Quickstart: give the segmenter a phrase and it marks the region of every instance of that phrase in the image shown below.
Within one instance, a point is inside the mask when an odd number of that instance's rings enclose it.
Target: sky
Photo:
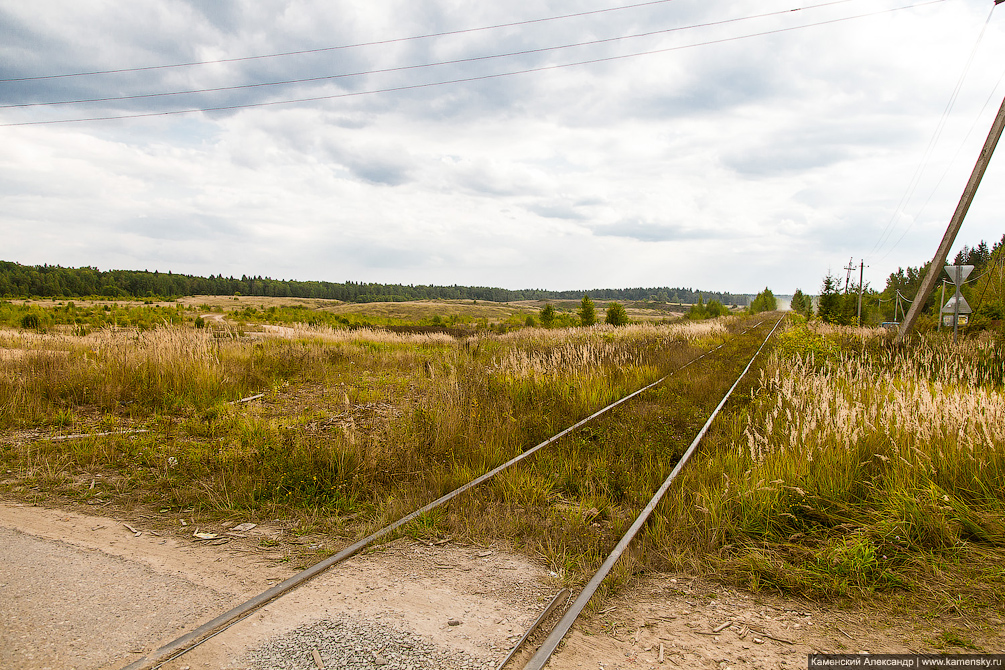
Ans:
[[[881,290],[889,273],[932,260],[1005,94],[1005,9],[988,0],[663,0],[525,0],[519,3],[454,0],[190,0],[0,1],[0,261],[306,280],[489,286],[559,290],[669,286],[733,292],[817,293],[828,271],[843,279],[849,261],[865,263],[865,282]],[[1001,240],[1005,227],[1005,156],[994,157],[954,247]]]

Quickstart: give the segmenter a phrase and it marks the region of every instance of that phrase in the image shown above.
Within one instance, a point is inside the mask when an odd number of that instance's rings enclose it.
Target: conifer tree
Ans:
[[[542,325],[546,328],[551,328],[554,323],[556,313],[553,305],[549,304],[540,311],[540,320]]]
[[[605,323],[616,327],[626,325],[629,321],[627,313],[623,305],[616,302],[611,302],[606,311],[606,316]]]
[[[588,295],[584,295],[582,299],[579,314],[581,322],[583,326],[593,326],[596,322],[596,314],[594,304]]]

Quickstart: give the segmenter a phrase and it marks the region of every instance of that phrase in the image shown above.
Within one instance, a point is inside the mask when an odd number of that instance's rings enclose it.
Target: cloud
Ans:
[[[538,202],[525,207],[530,211],[545,218],[549,218],[569,220],[584,220],[586,215],[576,210],[574,206],[568,203],[562,202]]]
[[[701,230],[673,223],[653,222],[637,220],[625,220],[614,223],[591,226],[591,230],[594,235],[602,237],[620,237],[645,242],[663,242],[706,239],[719,237],[713,230]]]
[[[988,11],[983,0],[960,2],[725,44],[463,84],[222,112],[95,123],[0,129],[0,220],[8,260],[321,279],[486,284],[564,288],[625,285],[691,285],[720,290],[814,289],[827,266],[841,267],[849,254],[868,255],[907,188]],[[521,4],[388,1],[341,6],[316,0],[207,5],[189,0],[156,0],[128,9],[117,0],[87,7],[65,0],[29,5],[0,2],[0,75],[7,77],[239,57],[463,29],[576,11],[538,0]],[[297,56],[79,78],[0,84],[0,103],[78,97],[104,97],[321,76],[544,47],[788,8],[781,0],[760,0],[755,9],[689,0],[553,22]],[[68,107],[0,109],[0,123],[175,109],[203,104],[236,105],[481,76],[716,39],[852,13],[845,5],[824,10],[604,45],[320,82]],[[892,253],[871,265],[880,278],[900,264],[926,261],[957,199],[994,110],[981,112],[1005,59],[1005,32],[993,19],[915,196],[896,219],[895,240],[916,216],[920,220]],[[993,163],[967,220],[970,239],[998,240],[1003,197],[987,187],[1003,177]]]
[[[241,227],[222,217],[193,213],[178,212],[171,216],[142,216],[127,222],[120,222],[116,227],[118,232],[156,240],[187,241],[200,239],[206,241],[232,239],[246,233]]]

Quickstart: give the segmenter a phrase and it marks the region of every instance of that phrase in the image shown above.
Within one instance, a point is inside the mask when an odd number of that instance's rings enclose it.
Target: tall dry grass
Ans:
[[[5,332],[0,343],[7,359],[0,374],[0,427],[42,425],[54,414],[68,408],[85,407],[102,412],[133,411],[146,412],[175,409],[185,406],[204,407],[224,398],[233,398],[252,389],[260,388],[265,380],[253,365],[254,353],[231,340],[220,339],[207,332],[182,328],[161,328],[149,331],[106,329],[81,337],[59,334],[32,334]]]
[[[748,411],[736,413],[712,440],[707,457],[697,461],[683,479],[646,538],[659,561],[682,569],[707,565],[707,555],[719,557],[714,565],[751,584],[796,590],[811,595],[855,594],[890,588],[921,588],[940,558],[955,560],[970,547],[1002,548],[1005,544],[1005,405],[1001,383],[1005,360],[1001,347],[992,341],[969,341],[954,347],[949,339],[932,335],[903,350],[888,345],[882,333],[800,326],[783,336],[777,352],[763,371]]]
[[[93,432],[114,425],[141,426],[153,432],[140,436],[104,436],[64,442],[35,441],[6,451],[8,463],[58,463],[67,483],[75,470],[108,467],[130,472],[132,491],[150,487],[172,502],[208,508],[293,509],[318,507],[369,513],[377,520],[413,509],[644,384],[691,356],[695,343],[719,343],[727,331],[723,325],[700,323],[679,326],[642,326],[551,331],[534,329],[502,335],[487,333],[460,341],[441,334],[399,334],[376,330],[335,330],[324,327],[275,327],[251,337],[187,328],[165,328],[143,332],[109,330],[85,336],[7,334],[0,347],[28,351],[0,369],[0,427],[50,426],[57,432]],[[265,391],[263,402],[234,406],[233,400]],[[84,418],[103,414],[101,425]],[[27,475],[45,469],[20,468]]]

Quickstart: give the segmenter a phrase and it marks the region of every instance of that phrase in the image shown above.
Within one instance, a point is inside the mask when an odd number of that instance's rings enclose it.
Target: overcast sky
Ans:
[[[519,3],[455,0],[144,1],[0,0],[0,115],[0,261],[317,280],[575,289],[667,285],[736,292],[818,292],[824,274],[864,257],[866,281],[881,289],[890,271],[930,260],[944,232],[1005,92],[1005,10],[988,0],[740,0],[675,0],[632,7],[633,0],[525,0]],[[999,241],[1005,231],[1005,155],[994,158],[956,244]],[[66,105],[10,107],[17,104],[157,94],[321,77],[311,82]],[[70,77],[26,78],[197,62],[207,64]],[[928,149],[975,45],[975,56],[932,150]],[[379,44],[270,58],[223,60],[374,42]],[[27,122],[122,116],[134,118],[36,125]],[[611,11],[481,30],[475,29],[615,8]],[[212,107],[234,109],[154,116],[150,113]],[[399,40],[457,30],[453,35]]]

